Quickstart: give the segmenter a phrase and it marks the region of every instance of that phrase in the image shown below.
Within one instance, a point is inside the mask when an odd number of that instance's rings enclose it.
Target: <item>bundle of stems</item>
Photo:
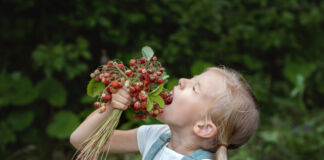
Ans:
[[[92,133],[81,145],[80,152],[77,157],[76,160],[95,160],[99,158],[101,152],[102,154],[103,152],[103,157],[107,158],[110,146],[111,141],[110,137],[116,128],[119,122],[119,120],[123,111],[118,109],[113,109],[111,113],[105,121],[103,121],[102,125],[98,125],[98,126]],[[75,155],[75,153],[73,157],[72,159],[74,159]]]

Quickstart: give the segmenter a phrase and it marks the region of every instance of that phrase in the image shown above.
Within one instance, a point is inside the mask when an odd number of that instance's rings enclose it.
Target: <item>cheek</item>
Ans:
[[[179,95],[170,108],[169,107],[167,111],[166,109],[166,116],[170,116],[170,118],[175,119],[178,121],[183,121],[181,122],[187,121],[191,121],[197,119],[201,114],[202,110],[201,108],[204,104],[203,100],[195,95],[183,94],[184,95]]]

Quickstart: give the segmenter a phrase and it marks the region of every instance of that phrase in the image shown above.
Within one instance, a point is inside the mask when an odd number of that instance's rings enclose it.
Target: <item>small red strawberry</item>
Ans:
[[[95,108],[99,108],[100,106],[100,102],[95,102],[94,105]]]
[[[140,109],[140,105],[141,105],[139,101],[138,101],[133,104],[135,105],[133,105],[135,110],[139,110]]]
[[[147,102],[142,102],[141,105],[141,107],[145,109],[147,105]]]
[[[96,69],[94,73],[97,75],[101,74],[100,73],[99,69]]]
[[[142,73],[142,69],[140,68],[138,68],[137,71],[138,73]]]
[[[139,78],[141,80],[145,80],[145,79],[144,75],[140,75]]]
[[[162,114],[164,112],[163,109],[159,109],[159,114]]]
[[[167,100],[168,103],[172,103],[173,99],[172,97],[168,97]]]
[[[108,61],[107,64],[108,68],[109,67],[113,66],[113,61]]]
[[[104,73],[104,78],[109,78],[109,73]]]
[[[155,56],[153,56],[152,59],[153,61],[157,61],[157,57]]]
[[[128,76],[131,76],[133,72],[130,70],[128,70],[124,73]]]
[[[165,69],[165,67],[164,69],[163,67],[158,70],[162,73],[163,73]]]
[[[106,86],[110,84],[110,83],[109,79],[104,79],[104,83]]]
[[[130,87],[129,90],[130,93],[133,93],[137,90],[133,87]]]
[[[111,99],[111,95],[107,94],[106,93],[105,99],[106,101],[110,101]]]
[[[163,82],[163,80],[159,78],[158,80],[157,78],[157,83],[162,84]]]
[[[161,98],[165,99],[166,97],[166,95],[162,93],[160,94]]]
[[[157,76],[161,76],[162,74],[163,73],[159,71],[157,72],[156,73]]]
[[[150,81],[150,76],[147,72],[147,74],[144,74],[145,81],[146,80]]]
[[[107,107],[105,106],[101,106],[100,109],[100,111],[98,112],[102,113],[106,111],[107,109]]]
[[[109,87],[105,90],[109,93],[111,93],[111,88]]]
[[[136,59],[131,59],[129,62],[130,67],[131,66],[134,66],[136,61],[134,60]]]
[[[123,87],[123,83],[119,82],[118,85],[119,88],[122,88]]]
[[[121,83],[116,80],[115,79],[112,83],[112,87],[115,88],[119,88],[119,83]]]
[[[148,80],[144,80],[144,86],[148,86],[150,83],[150,81]]]
[[[136,92],[132,93],[133,98],[134,97],[137,97],[138,96],[138,92]]]
[[[122,64],[117,64],[117,67],[123,69],[124,67],[124,65]]]
[[[141,58],[140,61],[141,64],[143,64],[147,61],[146,60],[145,58]]]
[[[147,99],[147,97],[146,92],[142,90],[139,94],[139,99],[143,101],[146,101]]]

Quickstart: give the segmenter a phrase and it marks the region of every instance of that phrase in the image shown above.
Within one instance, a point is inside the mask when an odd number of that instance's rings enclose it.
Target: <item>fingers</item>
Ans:
[[[124,96],[120,94],[112,94],[112,101],[117,101],[126,105],[129,101],[128,98],[127,98]]]
[[[130,96],[126,89],[122,88],[123,89],[119,89],[117,92],[117,94],[121,95],[122,96],[127,99],[130,97]]]
[[[126,110],[128,107],[128,106],[118,101],[113,100],[111,103],[112,107],[118,109],[122,110]]]
[[[112,107],[117,109],[126,110],[131,102],[131,97],[127,91],[126,89],[122,88],[123,89],[119,89],[115,94],[112,94],[112,99],[111,103]]]

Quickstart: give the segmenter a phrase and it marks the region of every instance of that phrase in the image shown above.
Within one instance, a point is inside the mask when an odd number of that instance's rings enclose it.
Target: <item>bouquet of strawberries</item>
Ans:
[[[133,118],[140,119],[146,119],[148,114],[154,117],[163,113],[164,104],[170,104],[172,101],[172,96],[168,90],[164,88],[164,84],[167,82],[168,76],[165,70],[161,65],[151,48],[147,46],[142,48],[142,57],[138,59],[131,59],[129,62],[129,67],[125,66],[121,61],[115,60],[108,61],[106,65],[99,66],[94,72],[90,74],[91,79],[87,88],[87,94],[92,97],[96,97],[97,101],[94,103],[94,107],[99,108],[100,112],[106,111],[108,105],[111,100],[112,94],[116,93],[119,88],[126,87],[132,99],[132,101],[129,107],[134,111]],[[76,159],[88,160],[89,159],[97,159],[105,146],[109,145],[109,137],[117,126],[121,115],[123,111],[116,109],[114,109],[105,121],[95,129],[93,133],[83,142],[80,153]]]

